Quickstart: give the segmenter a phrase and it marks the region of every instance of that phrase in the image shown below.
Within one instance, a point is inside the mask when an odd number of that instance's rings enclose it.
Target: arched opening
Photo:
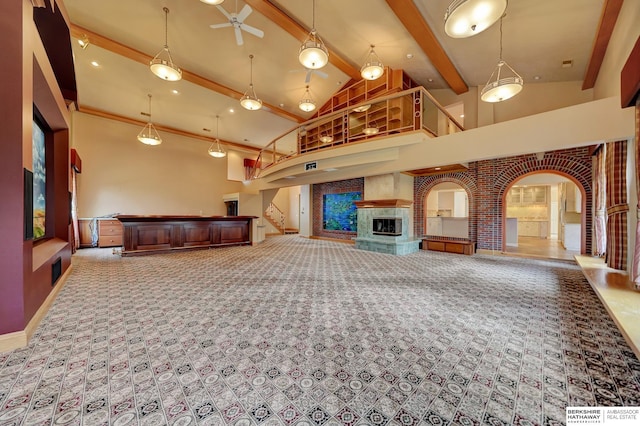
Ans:
[[[584,251],[584,225],[585,199],[584,188],[573,178],[563,173],[547,171],[528,174],[516,180],[505,192],[503,205],[504,231],[504,252],[516,255],[539,256],[549,258],[570,259]]]
[[[451,182],[443,182],[432,187],[425,198],[425,227],[427,236],[457,238],[469,239],[469,198],[465,189],[457,183]]]

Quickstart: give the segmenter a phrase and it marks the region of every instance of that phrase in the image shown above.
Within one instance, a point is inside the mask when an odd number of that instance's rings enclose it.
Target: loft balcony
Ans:
[[[316,172],[313,160],[341,157],[343,165],[355,166],[360,161],[372,162],[381,161],[390,154],[385,150],[463,131],[463,127],[421,86],[367,99],[366,93],[361,95],[354,91],[353,98],[334,105],[334,109],[299,125],[277,138],[261,150],[256,160],[249,165],[247,172],[247,179],[266,179],[270,181],[295,178],[300,172],[311,173]],[[366,160],[359,154],[367,152]],[[360,101],[355,104],[349,100]]]

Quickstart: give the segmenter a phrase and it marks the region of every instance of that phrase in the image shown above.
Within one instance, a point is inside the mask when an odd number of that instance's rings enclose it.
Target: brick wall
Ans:
[[[429,191],[437,184],[445,182],[455,182],[466,190],[469,200],[469,234],[471,240],[476,241],[478,249],[495,250],[503,250],[504,213],[506,209],[505,198],[510,187],[521,178],[534,173],[552,173],[561,175],[573,181],[583,190],[586,207],[582,213],[583,223],[582,235],[585,243],[585,253],[591,253],[592,238],[592,161],[588,146],[570,149],[548,152],[539,160],[535,154],[501,158],[470,163],[467,171],[422,177],[417,177],[414,181],[414,232],[416,236],[425,236],[425,215],[424,208]]]
[[[350,240],[358,234],[355,232],[323,230],[323,195],[359,191],[364,195],[364,178],[353,179],[319,184],[314,184],[312,188],[313,200],[313,215],[312,219],[313,227],[313,236],[328,238],[345,239]]]

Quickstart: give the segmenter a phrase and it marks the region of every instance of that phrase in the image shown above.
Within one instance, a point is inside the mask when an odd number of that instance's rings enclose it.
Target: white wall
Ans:
[[[243,183],[227,181],[227,159],[216,159],[206,154],[210,143],[168,133],[162,133],[163,143],[157,146],[147,146],[137,141],[136,137],[142,127],[74,111],[72,118],[71,146],[77,150],[82,160],[82,172],[78,177],[78,217],[96,217],[114,213],[131,214],[221,215],[227,213],[222,198],[222,194],[243,191]]]

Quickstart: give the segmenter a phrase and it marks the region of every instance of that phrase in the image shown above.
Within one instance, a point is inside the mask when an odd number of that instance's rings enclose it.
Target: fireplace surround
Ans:
[[[354,240],[356,248],[371,251],[399,255],[413,253],[419,251],[420,240],[412,238],[410,226],[410,208],[413,202],[410,200],[394,199],[384,200],[366,200],[354,202],[358,209],[357,219],[358,223],[357,230],[357,236]]]

